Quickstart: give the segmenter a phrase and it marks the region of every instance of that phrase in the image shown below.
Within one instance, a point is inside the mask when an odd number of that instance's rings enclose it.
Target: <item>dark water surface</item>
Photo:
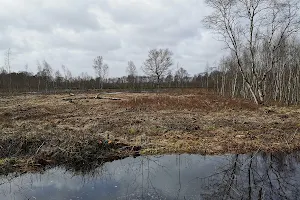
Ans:
[[[41,174],[26,174],[16,178],[10,176],[4,177],[0,177],[0,199],[31,200],[35,199],[56,200],[64,199],[69,200],[84,199],[88,200],[111,199],[203,199],[300,199],[300,153],[288,154],[271,154],[253,153],[246,155],[206,156],[192,155],[172,155],[129,158],[104,164],[104,166],[89,174],[80,174],[67,171],[62,168],[57,168],[46,171]]]

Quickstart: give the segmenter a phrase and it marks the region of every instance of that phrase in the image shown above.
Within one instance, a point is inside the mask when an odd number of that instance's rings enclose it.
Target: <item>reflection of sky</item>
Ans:
[[[47,200],[66,199],[85,199],[89,200],[96,199],[201,199],[201,194],[207,193],[207,188],[203,187],[208,184],[204,181],[199,181],[201,178],[210,176],[225,169],[230,169],[233,156],[210,156],[188,155],[169,155],[165,156],[158,156],[130,158],[105,164],[102,168],[97,170],[93,175],[77,175],[59,168],[49,170],[42,174],[27,174],[20,177],[16,178],[7,177],[0,179],[0,199],[4,200],[9,199],[21,200],[28,199],[43,199]]]

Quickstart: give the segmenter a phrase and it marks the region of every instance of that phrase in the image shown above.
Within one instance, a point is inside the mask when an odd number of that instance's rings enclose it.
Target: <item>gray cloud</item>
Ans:
[[[130,0],[126,1],[120,0],[47,0],[43,1],[37,0],[29,0],[25,1],[19,0],[2,0],[0,10],[0,25],[2,29],[0,36],[0,57],[0,64],[6,49],[11,48],[13,53],[12,68],[16,71],[23,70],[26,63],[31,71],[36,72],[36,61],[46,59],[56,71],[63,64],[70,68],[75,76],[84,71],[93,74],[92,65],[93,58],[101,54],[110,67],[110,76],[124,76],[128,60],[132,60],[140,67],[147,56],[147,52],[153,48],[170,48],[174,53],[175,63],[179,62],[192,74],[203,71],[207,62],[212,63],[224,54],[222,43],[215,40],[208,30],[205,30],[201,24],[201,20],[210,10],[204,6],[204,1],[194,0],[187,1],[183,0]]]

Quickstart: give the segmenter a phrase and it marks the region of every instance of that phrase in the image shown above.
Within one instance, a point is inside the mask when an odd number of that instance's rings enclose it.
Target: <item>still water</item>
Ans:
[[[40,173],[25,174],[19,177],[5,176],[7,177],[0,177],[0,199],[4,200],[8,199],[23,200],[43,199],[44,200],[57,200],[64,199],[69,200],[84,199],[89,200],[124,199],[183,199],[183,200],[194,199],[300,199],[300,153],[288,154],[273,154],[254,153],[246,155],[206,156],[192,155],[171,155],[128,158],[121,160],[107,163],[102,167],[88,174],[84,174],[67,171],[62,168],[56,168]]]

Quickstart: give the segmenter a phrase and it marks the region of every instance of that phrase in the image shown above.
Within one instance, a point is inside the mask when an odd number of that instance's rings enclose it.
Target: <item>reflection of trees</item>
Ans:
[[[153,156],[147,157],[139,157],[133,160],[125,165],[119,166],[125,170],[125,174],[131,175],[124,179],[120,180],[120,184],[126,187],[124,192],[116,199],[165,199],[166,192],[166,188],[160,188],[154,181],[158,178],[156,174],[160,174],[163,172],[165,178],[172,177],[169,169],[161,163],[162,156],[158,156],[154,157]],[[115,169],[116,173],[119,173],[120,168]]]
[[[48,180],[55,180],[68,188],[77,190],[78,189],[82,192],[90,192],[84,190],[92,187],[101,189],[107,189],[108,199],[205,199],[297,199],[300,194],[300,183],[298,184],[297,179],[300,179],[300,175],[296,176],[299,171],[297,168],[300,158],[297,154],[273,154],[254,153],[247,155],[235,155],[220,157],[208,157],[207,163],[205,157],[189,155],[157,156],[130,158],[105,164],[93,171],[84,171],[80,173],[78,171],[50,170],[41,175],[33,174],[25,175],[24,179],[20,178],[15,182],[13,176],[2,179],[0,177],[0,198],[4,191],[9,196],[14,196],[14,194],[10,194],[9,187],[4,187],[6,191],[2,190],[1,181],[6,181],[5,185],[12,181],[11,187],[15,189],[13,192],[18,193],[27,198],[34,194],[34,185],[39,185],[47,187]],[[200,174],[201,178],[194,178]]]
[[[300,194],[300,183],[297,182],[296,177],[296,170],[295,166],[299,161],[299,156],[295,154],[286,155],[282,153],[276,154],[258,154],[253,153],[248,155],[235,155],[231,156],[226,164],[218,169],[219,172],[213,175],[201,179],[201,185],[204,186],[205,191],[203,195],[205,199],[299,199],[298,195]]]

